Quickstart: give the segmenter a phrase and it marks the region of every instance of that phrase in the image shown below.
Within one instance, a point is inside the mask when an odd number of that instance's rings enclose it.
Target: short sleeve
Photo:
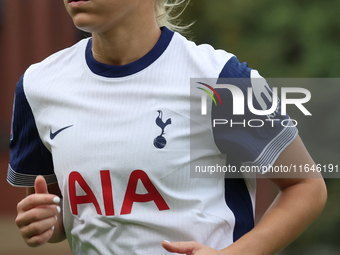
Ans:
[[[215,143],[221,152],[239,160],[242,164],[249,165],[266,166],[273,165],[280,154],[297,136],[298,131],[288,115],[282,115],[279,97],[277,100],[277,108],[273,107],[274,112],[267,115],[262,115],[254,114],[255,110],[248,108],[248,88],[252,88],[252,104],[254,109],[264,111],[272,108],[273,101],[273,90],[267,83],[265,79],[260,76],[256,70],[250,69],[246,63],[240,63],[236,57],[232,57],[226,64],[221,72],[217,83],[216,90],[224,105],[212,106],[213,134]],[[220,88],[222,84],[228,84],[236,87],[233,92],[232,89]],[[239,103],[238,107],[241,109],[243,104],[243,111],[235,111],[236,106],[234,103],[235,99]]]
[[[40,138],[37,128],[33,113],[25,95],[23,83],[24,81],[24,75],[17,84],[14,102],[12,122],[10,146],[10,159],[7,176],[7,180],[12,186],[33,187],[36,176],[40,175],[44,176],[48,184],[54,183],[57,181],[54,172],[51,152],[45,147]]]

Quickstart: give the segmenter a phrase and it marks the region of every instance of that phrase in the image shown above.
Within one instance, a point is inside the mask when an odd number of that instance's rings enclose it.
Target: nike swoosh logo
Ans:
[[[51,127],[50,130],[50,139],[52,140],[61,132],[68,128],[72,127],[74,125],[71,125],[60,129],[57,131],[53,133],[52,132]]]

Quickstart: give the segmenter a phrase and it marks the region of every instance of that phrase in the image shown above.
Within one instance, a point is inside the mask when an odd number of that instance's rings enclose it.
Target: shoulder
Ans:
[[[51,55],[45,59],[38,63],[32,64],[26,71],[24,75],[24,79],[26,82],[26,79],[32,77],[36,78],[36,76],[44,76],[45,74],[49,74],[58,73],[62,70],[68,68],[73,64],[82,60],[82,58],[85,58],[85,49],[88,42],[89,38],[80,41],[74,45],[70,47],[57,52]]]
[[[175,33],[174,37],[175,41],[174,45],[176,50],[180,52],[181,56],[185,57],[188,61],[195,64],[195,65],[208,70],[211,70],[210,75],[214,75],[221,78],[245,78],[245,77],[249,78],[251,69],[248,67],[247,63],[241,63],[234,54],[220,49],[216,49],[212,46],[208,44],[201,44],[199,45],[194,42],[187,39],[183,36],[177,33]]]

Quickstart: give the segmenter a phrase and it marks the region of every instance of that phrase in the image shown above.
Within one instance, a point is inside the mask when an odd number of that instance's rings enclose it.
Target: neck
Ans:
[[[161,31],[154,19],[150,22],[145,22],[136,26],[125,27],[121,26],[112,28],[107,31],[99,33],[93,33],[93,42],[92,51],[94,59],[102,63],[112,65],[125,65],[133,62],[139,59],[148,53],[156,44],[161,34]]]

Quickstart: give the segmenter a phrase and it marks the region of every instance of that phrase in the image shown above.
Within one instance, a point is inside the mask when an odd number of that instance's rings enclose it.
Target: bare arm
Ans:
[[[162,242],[164,248],[171,252],[177,252],[182,254],[199,255],[211,254],[228,255],[244,254],[255,255],[272,255],[283,248],[299,236],[315,219],[321,212],[325,204],[327,195],[326,187],[321,175],[317,173],[312,176],[306,175],[302,178],[276,178],[275,174],[268,173],[267,177],[279,187],[280,191],[277,197],[259,223],[250,231],[230,246],[220,251],[215,250],[195,242],[178,242],[172,243]],[[302,165],[307,164],[311,165],[315,164],[307,151],[300,138],[298,136],[281,154],[274,165]]]
[[[321,174],[313,172],[313,176],[305,175],[310,178],[301,178],[297,179],[289,178],[275,178],[275,174],[268,174],[269,179],[279,187],[280,191],[277,197],[256,227],[234,244],[227,248],[225,254],[235,254],[228,252],[234,250],[238,252],[243,251],[245,252],[240,254],[274,254],[283,248],[299,236],[315,219],[321,212],[326,202],[327,192],[325,184]],[[288,165],[292,164],[299,165],[309,164],[310,166],[315,164],[308,153],[300,138],[298,136],[278,158],[275,165]]]

